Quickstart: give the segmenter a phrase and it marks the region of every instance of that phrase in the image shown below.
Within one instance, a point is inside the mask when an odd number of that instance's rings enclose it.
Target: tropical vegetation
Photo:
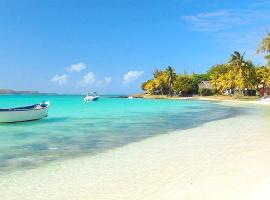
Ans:
[[[153,78],[143,83],[141,87],[147,94],[156,95],[181,96],[190,96],[196,94],[204,95],[223,94],[232,95],[236,94],[245,95],[254,95],[259,92],[260,87],[264,89],[270,85],[270,33],[265,37],[262,41],[256,53],[264,53],[267,61],[267,66],[256,66],[249,60],[245,60],[245,53],[241,53],[235,50],[226,63],[215,65],[213,66],[205,73],[200,74],[196,73],[191,74],[183,73],[176,73],[175,69],[171,66],[169,66],[163,70],[156,69],[153,74]],[[200,85],[205,81],[210,83],[212,87],[204,87]]]

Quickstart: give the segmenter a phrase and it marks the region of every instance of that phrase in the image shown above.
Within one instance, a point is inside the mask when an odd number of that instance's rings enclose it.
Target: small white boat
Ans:
[[[131,96],[128,96],[128,99],[133,99],[135,97]]]
[[[84,98],[84,102],[95,101],[96,101],[101,97],[99,96],[98,96],[96,92],[92,92],[94,93],[87,93],[87,94]]]
[[[19,122],[36,120],[41,119],[48,116],[48,109],[50,105],[50,103],[48,102],[43,102],[41,103],[28,106],[13,108],[4,108],[0,109],[0,123],[4,123]]]

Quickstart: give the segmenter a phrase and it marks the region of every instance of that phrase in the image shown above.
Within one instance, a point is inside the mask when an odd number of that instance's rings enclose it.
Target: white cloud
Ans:
[[[137,71],[133,70],[135,71],[128,71],[123,77],[123,83],[126,84],[133,82],[139,78],[144,72],[142,71]]]
[[[104,80],[105,83],[110,83],[112,80],[112,78],[110,77],[105,77]]]
[[[93,72],[90,72],[86,74],[83,78],[83,79],[80,83],[83,85],[87,85],[91,84],[95,82],[95,76]]]
[[[186,22],[190,23],[195,30],[208,32],[228,30],[233,28],[238,29],[241,27],[248,26],[255,24],[255,25],[259,22],[265,21],[266,23],[270,18],[270,12],[267,10],[241,9],[243,10],[219,10],[211,12],[207,12],[199,13],[191,15],[186,15],[182,17]]]
[[[183,16],[183,19],[194,27],[195,30],[204,31],[217,31],[227,29],[232,27],[233,26],[237,26],[242,24],[246,21],[241,19],[243,18],[237,15],[237,14],[230,10],[219,10],[217,11],[211,12],[197,13],[199,14],[189,15]]]
[[[256,5],[246,5],[245,8],[239,9],[235,9],[217,10],[212,12],[208,12],[194,13],[190,15],[181,16],[183,20],[190,25],[190,28],[194,31],[201,32],[205,33],[202,36],[210,39],[215,42],[219,45],[226,51],[232,51],[237,50],[243,52],[247,52],[247,56],[252,57],[255,63],[262,63],[262,57],[254,54],[259,44],[269,28],[270,14],[269,3],[268,7],[267,5],[270,1],[267,1],[261,1],[259,5],[256,0]]]
[[[60,84],[58,85],[63,85],[67,83],[68,80],[68,76],[66,74],[60,75],[56,74],[51,80],[51,82],[54,82]]]
[[[86,67],[85,63],[81,63],[83,62],[75,64],[74,64],[69,67],[69,70],[72,72],[79,72],[85,69],[86,69]]]

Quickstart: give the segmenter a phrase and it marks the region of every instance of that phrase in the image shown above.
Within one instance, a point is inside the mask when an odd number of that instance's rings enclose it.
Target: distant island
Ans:
[[[36,95],[34,94],[39,95],[43,94],[52,95],[57,95],[54,93],[41,93],[38,91],[19,91],[11,89],[0,89],[0,95],[3,94],[19,94],[24,95],[22,94],[29,95]]]

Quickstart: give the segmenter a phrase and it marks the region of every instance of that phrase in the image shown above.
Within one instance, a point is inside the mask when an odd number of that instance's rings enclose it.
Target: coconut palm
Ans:
[[[266,67],[262,66],[256,68],[257,85],[257,89],[262,88],[265,92],[265,88],[270,85],[270,69]]]
[[[209,73],[211,83],[215,89],[219,91],[220,93],[224,93],[227,90],[228,86],[228,77],[229,79],[227,72],[228,72],[228,68],[227,65],[223,64],[219,65],[216,65],[210,68],[209,72],[208,70],[208,75]]]
[[[255,80],[256,73],[255,75],[255,68],[252,63],[251,61],[247,61],[243,58],[245,54],[238,53],[240,52],[235,51],[231,56],[231,57],[228,64],[228,72],[231,73],[231,78],[235,79],[230,81],[234,82],[234,85],[233,83],[234,88],[232,89],[235,89],[241,92],[243,92],[244,89],[252,89],[255,85],[256,81]]]
[[[270,32],[268,33],[267,34],[267,35],[262,41],[258,49],[257,48],[257,53],[266,53],[265,57],[268,61],[268,66],[270,66]]]
[[[173,86],[175,82],[176,78],[176,74],[174,69],[170,66],[168,66],[165,71],[166,77],[167,75],[167,80],[166,80],[168,88],[168,94],[171,95],[173,94]]]

